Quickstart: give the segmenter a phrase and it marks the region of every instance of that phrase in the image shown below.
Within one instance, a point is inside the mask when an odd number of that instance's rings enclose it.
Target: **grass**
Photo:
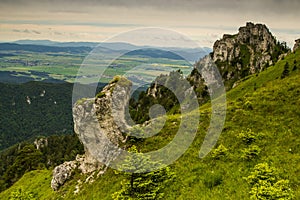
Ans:
[[[21,190],[24,195],[24,193],[31,194],[37,199],[41,199],[39,200],[46,199],[51,199],[52,196],[56,193],[51,189],[50,185],[52,177],[52,172],[49,170],[35,170],[37,171],[32,171],[27,173],[16,183],[10,188],[1,193],[0,194],[0,199],[4,200],[8,200],[13,193],[14,192]]]
[[[198,155],[210,121],[210,103],[200,107],[201,119],[198,125],[197,135],[193,143],[181,158],[171,165],[172,170],[176,173],[176,178],[165,190],[165,199],[249,199],[250,188],[244,178],[249,176],[255,165],[259,163],[267,163],[278,170],[279,176],[290,181],[290,186],[294,193],[296,199],[300,199],[300,180],[298,176],[300,169],[300,98],[300,50],[287,56],[275,65],[260,73],[247,77],[233,89],[227,93],[227,109],[226,122],[215,149],[221,146],[227,149],[225,156],[215,157],[212,152],[201,160]],[[115,175],[111,169],[92,184],[85,184],[78,196],[73,195],[74,180],[70,181],[57,193],[51,192],[49,182],[44,181],[39,190],[38,195],[51,193],[55,199],[62,196],[61,191],[64,191],[65,199],[111,199],[111,194],[120,188],[120,183],[123,178],[121,174]],[[180,122],[180,115],[168,116],[166,124],[160,134],[140,142],[137,146],[144,152],[160,148],[172,140],[178,129]],[[239,135],[242,131],[246,131],[250,129],[258,138],[251,144],[260,149],[255,157],[248,159],[243,159],[244,149],[251,149]],[[15,190],[20,184],[35,192],[34,188],[30,187],[30,182],[25,182],[27,175],[9,190]],[[284,79],[280,78],[286,61],[290,66],[290,75]],[[38,172],[29,172],[35,175],[38,181],[40,176]],[[299,69],[293,71],[294,59]]]
[[[133,73],[138,76],[149,76],[153,78],[164,72],[164,68],[168,67],[174,70],[181,69],[185,75],[189,74],[192,68],[192,65],[186,61],[182,60],[175,60],[164,58],[143,58],[136,56],[122,56],[116,59],[110,64],[112,57],[109,55],[104,55],[100,59],[94,60],[91,58],[84,63],[83,62],[86,55],[69,54],[63,53],[51,54],[47,53],[15,52],[10,52],[17,55],[15,56],[0,57],[0,71],[7,71],[24,72],[29,73],[29,76],[34,78],[36,80],[44,80],[45,77],[37,75],[31,75],[30,76],[30,71],[47,73],[51,77],[59,80],[63,80],[69,82],[74,82],[77,75],[84,76],[95,76],[103,73],[104,77],[99,81],[106,83],[116,75],[122,75],[134,68],[143,64],[147,64],[156,70],[143,69],[139,71],[133,70]],[[86,80],[90,83],[98,80],[94,78],[90,78]],[[91,67],[87,68],[84,64],[94,65]],[[81,66],[82,66],[84,70],[78,71]],[[27,76],[23,74],[22,76]]]

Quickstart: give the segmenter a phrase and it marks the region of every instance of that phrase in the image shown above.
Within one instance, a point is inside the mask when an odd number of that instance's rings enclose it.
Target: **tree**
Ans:
[[[246,179],[251,188],[249,194],[250,192],[250,198],[253,199],[265,200],[270,199],[284,199],[286,200],[293,199],[293,193],[290,187],[289,186],[289,182],[288,180],[280,179],[277,171],[274,167],[270,167],[267,163],[260,163],[255,166],[253,171],[251,173]]]
[[[284,66],[284,69],[282,73],[281,78],[284,78],[289,75],[289,64],[287,61]]]
[[[294,66],[292,70],[293,71],[297,70],[297,62],[298,61],[294,60]]]
[[[128,151],[135,153],[136,156],[129,157],[125,160],[125,164],[124,164],[118,169],[127,172],[124,172],[126,179],[122,181],[122,189],[112,195],[113,199],[162,199],[164,195],[163,190],[166,184],[173,179],[175,175],[171,171],[169,167],[165,167],[161,169],[154,171],[150,171],[145,173],[141,173],[145,168],[150,170],[159,164],[150,160],[150,157],[144,155],[138,152],[136,147],[132,146]]]

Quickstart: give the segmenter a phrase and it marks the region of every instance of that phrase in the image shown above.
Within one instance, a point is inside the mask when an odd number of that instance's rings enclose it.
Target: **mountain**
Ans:
[[[165,47],[143,46],[139,46],[127,43],[121,42],[103,42],[99,43],[93,42],[58,42],[47,40],[20,40],[12,42],[16,44],[27,45],[49,46],[56,47],[74,47],[81,48],[85,47],[94,48],[98,46],[98,48],[100,47],[107,50],[116,51],[126,52],[142,50],[149,49],[155,49],[158,51],[168,51],[177,54],[187,60],[193,62],[198,60],[204,56],[211,52],[211,48],[206,47],[200,48],[185,48],[169,47]]]
[[[220,74],[226,89],[229,90],[234,87],[244,78],[249,75],[261,72],[276,62],[281,58],[290,50],[286,47],[285,43],[281,43],[275,39],[275,38],[266,26],[262,24],[255,24],[248,22],[245,27],[240,27],[238,33],[233,35],[224,34],[223,38],[214,43],[213,51],[209,55],[204,57],[195,63],[194,68],[191,73],[187,76],[186,80],[192,85],[197,96],[199,104],[202,104],[206,102],[210,99],[208,85],[219,84],[220,83],[214,83],[218,78]],[[172,111],[173,113],[180,112],[177,99],[167,92],[165,86],[174,78],[170,76],[161,76],[157,77],[153,84],[148,89],[145,95],[140,96],[137,102],[131,101],[131,111],[133,114],[135,121],[140,122],[149,119],[149,115],[142,112],[137,112],[139,109],[145,111],[158,102],[157,100],[163,101],[168,111]],[[207,65],[208,63],[217,67],[214,69]],[[188,90],[188,86],[187,88],[180,88],[184,91]],[[176,85],[176,81],[172,81],[173,85]],[[205,81],[203,74],[207,75]],[[171,110],[170,105],[174,105]],[[182,81],[177,81],[179,83]]]
[[[91,51],[91,48],[89,47],[63,47],[49,46],[41,45],[23,44],[23,45],[11,43],[0,43],[0,51],[22,51],[41,52],[45,52],[58,53],[62,52],[73,53],[87,53]]]
[[[142,192],[155,195],[159,194],[160,199],[300,199],[300,181],[297,175],[300,170],[300,148],[299,144],[300,122],[299,102],[300,90],[300,49],[296,47],[293,52],[287,50],[284,44],[278,43],[268,31],[264,25],[256,25],[248,23],[246,27],[242,27],[234,40],[237,45],[233,48],[238,54],[232,54],[231,42],[220,43],[224,38],[217,42],[213,52],[202,59],[195,65],[195,69],[187,79],[199,93],[205,98],[207,90],[197,67],[201,70],[210,70],[204,64],[213,60],[215,54],[221,45],[222,55],[217,53],[219,57],[216,62],[226,86],[226,118],[221,135],[212,151],[204,158],[199,158],[199,151],[203,144],[210,128],[213,114],[219,117],[220,113],[213,111],[212,104],[218,103],[218,95],[214,95],[217,99],[204,101],[194,110],[189,110],[191,104],[181,101],[190,94],[189,88],[177,88],[179,95],[178,101],[183,104],[183,111],[188,110],[185,114],[176,108],[172,97],[168,96],[169,92],[163,88],[153,85],[145,92],[140,95],[163,100],[170,108],[167,117],[161,117],[162,112],[157,105],[149,110],[152,119],[138,125],[133,126],[125,120],[128,116],[124,113],[127,109],[124,104],[129,100],[128,91],[131,83],[123,77],[115,77],[95,98],[78,100],[73,108],[74,114],[74,129],[78,137],[83,144],[85,153],[54,168],[31,171],[28,164],[28,172],[11,187],[0,194],[0,199],[22,198],[26,199],[111,199],[123,193],[127,199],[133,197]],[[176,177],[163,186],[159,185],[164,177],[156,178],[160,171],[133,174],[131,168],[126,172],[122,172],[106,167],[95,158],[101,159],[106,163],[113,164],[125,155],[114,147],[110,146],[110,142],[123,149],[130,150],[134,149],[140,152],[152,152],[162,148],[178,139],[178,132],[185,117],[189,116],[193,118],[199,110],[201,119],[196,123],[189,121],[188,128],[184,127],[184,137],[190,136],[190,129],[195,128],[197,132],[193,142],[184,154],[169,166],[168,171]],[[172,85],[187,78],[178,71],[165,76],[161,76],[156,80]],[[125,163],[122,167],[129,167],[141,168],[145,167],[143,159],[148,158],[146,154],[139,153],[136,158]],[[180,150],[180,144],[186,141],[183,139],[174,143],[178,148],[164,154],[163,159],[168,158]],[[149,132],[145,130],[156,130],[152,123],[158,123],[160,129],[151,137],[147,138],[140,137]],[[233,77],[222,74],[227,67],[228,72],[239,74]],[[139,98],[145,100],[144,104],[136,104],[140,106],[149,105],[148,98]],[[255,38],[256,32],[262,33],[263,39]],[[230,57],[224,55],[233,55],[238,62],[233,62]],[[101,131],[93,132],[99,124]],[[40,154],[34,154],[34,159],[38,159]],[[244,41],[242,35],[250,35]],[[261,66],[266,61],[270,66]],[[153,195],[148,199],[159,199]],[[217,62],[220,58],[225,59],[221,63]],[[272,47],[265,50],[265,44]],[[147,115],[143,109],[140,114]],[[130,130],[126,134],[121,130]],[[154,165],[159,165],[160,161],[156,161]],[[252,39],[256,45],[251,45]],[[211,70],[213,76],[216,72]],[[86,122],[91,122],[88,127]]]
[[[37,137],[42,136],[73,134],[72,104],[73,84],[64,82],[63,83],[31,82],[19,84],[14,84],[0,83],[0,93],[2,94],[0,97],[0,112],[4,114],[0,114],[0,151],[23,141],[33,140]],[[90,87],[86,85],[82,85],[82,90],[88,91]],[[98,90],[103,87],[100,83]]]
[[[209,124],[211,111],[209,103],[203,105],[199,108],[201,115],[199,126],[195,140],[184,155],[170,166],[176,175],[176,179],[164,189],[164,199],[223,199],[227,197],[231,199],[250,199],[254,191],[258,195],[266,194],[275,195],[283,199],[300,199],[300,181],[297,177],[299,169],[300,139],[299,135],[300,119],[299,106],[300,84],[299,80],[300,76],[300,48],[292,53],[288,53],[285,58],[256,75],[249,75],[235,87],[227,93],[227,112],[225,126],[216,146],[209,155],[202,159],[197,156]],[[55,199],[59,198],[72,199],[90,199],[94,198],[101,199],[111,199],[113,193],[121,189],[121,183],[126,176],[122,173],[115,173],[114,170],[108,168],[104,174],[97,176],[82,175],[75,171],[58,191],[53,191],[50,186],[52,177],[51,170],[38,170],[27,173],[13,186],[0,194],[0,199],[6,199],[15,194],[34,197],[40,199]],[[181,114],[169,115],[165,126],[158,135],[135,143],[141,151],[148,152],[162,147],[170,142],[177,131],[180,123]],[[265,174],[266,181],[251,185],[250,178],[261,172]],[[287,64],[289,72],[287,76],[281,77]],[[99,100],[106,95],[99,93]],[[94,180],[89,183],[84,182],[90,179]],[[85,100],[80,103],[84,105]],[[258,185],[264,183],[268,185]]]
[[[216,41],[213,47],[213,51],[210,55],[211,58],[215,63],[225,83],[226,89],[231,89],[237,81],[249,75],[263,71],[271,65],[277,62],[281,55],[288,52],[289,50],[284,42],[280,44],[269,30],[265,24],[255,24],[248,22],[245,27],[240,27],[238,33],[233,35],[225,34],[222,39]],[[194,79],[198,79],[200,67],[200,62],[196,65],[196,69],[193,74],[195,74],[189,78]]]
[[[92,42],[59,42],[48,40],[18,40],[11,43],[30,45],[36,45],[49,46],[66,47],[90,47],[92,48],[98,45],[98,43]]]

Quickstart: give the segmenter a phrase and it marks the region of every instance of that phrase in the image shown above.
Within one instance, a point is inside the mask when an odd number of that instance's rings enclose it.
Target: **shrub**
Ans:
[[[248,110],[253,110],[253,107],[251,102],[247,100],[244,104],[243,107]]]
[[[249,145],[256,141],[258,138],[259,140],[260,135],[256,133],[255,133],[250,129],[245,130],[247,131],[242,131],[238,136],[238,138],[242,139],[242,140],[245,144]]]
[[[273,199],[284,199],[286,200],[293,199],[293,193],[290,187],[289,186],[289,182],[288,180],[280,179],[279,178],[277,171],[274,167],[270,167],[267,163],[260,163],[255,166],[253,171],[251,173],[246,179],[251,188],[249,193],[251,199],[258,199],[262,200]]]
[[[227,156],[228,154],[228,150],[225,146],[221,144],[222,145],[217,146],[219,147],[217,148],[216,149],[212,151],[212,158],[217,159],[219,159]]]
[[[96,98],[101,98],[106,96],[107,95],[103,92],[99,92],[96,96]]]
[[[256,145],[250,145],[249,147],[242,150],[242,154],[241,158],[247,160],[251,160],[255,158],[257,158],[261,151],[261,148]]]

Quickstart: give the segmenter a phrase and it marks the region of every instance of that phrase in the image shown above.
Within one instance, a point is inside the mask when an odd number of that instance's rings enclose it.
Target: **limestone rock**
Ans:
[[[106,169],[103,165],[113,159],[118,155],[115,155],[110,143],[114,144],[114,147],[118,147],[122,143],[126,142],[126,137],[124,137],[122,133],[130,127],[126,122],[125,117],[125,106],[129,100],[130,96],[131,82],[122,77],[116,77],[113,81],[106,86],[96,97],[97,98],[83,99],[77,101],[73,108],[74,130],[80,140],[83,144],[85,151],[85,155],[76,155],[76,160],[72,161],[66,162],[54,168],[53,173],[53,178],[51,182],[51,187],[56,190],[66,182],[72,175],[75,169],[79,170],[82,174],[89,174],[87,181],[93,181],[93,178],[96,171],[99,171],[97,176],[103,174]],[[105,162],[103,163],[100,160]]]
[[[66,162],[60,165],[55,167],[53,171],[53,177],[51,183],[51,188],[54,190],[58,190],[60,186],[62,186],[72,175],[77,166],[77,162],[75,161],[68,161],[70,162]]]
[[[41,150],[40,149],[48,146],[48,139],[46,138],[38,138],[40,139],[35,139],[34,144],[35,145],[37,150]]]
[[[60,165],[55,167],[53,171],[53,175],[51,183],[51,186],[53,190],[58,190],[60,186],[62,186],[67,180],[71,178],[77,168],[82,174],[94,174],[95,171],[100,171],[98,170],[102,169],[103,165],[93,158],[86,153],[85,155],[78,155],[76,156],[76,160],[72,161],[64,162],[64,163]]]
[[[211,57],[218,67],[224,81],[227,81],[227,88],[230,89],[235,82],[248,75],[256,73],[261,71],[278,60],[280,54],[282,53],[277,50],[282,51],[287,49],[286,44],[280,44],[271,33],[267,27],[263,24],[255,24],[248,22],[245,27],[240,27],[238,33],[233,35],[225,34],[222,39],[218,40],[214,43],[213,50]]]
[[[300,46],[300,39],[296,39],[298,40],[295,40],[295,45],[294,43],[293,51],[296,51]]]

